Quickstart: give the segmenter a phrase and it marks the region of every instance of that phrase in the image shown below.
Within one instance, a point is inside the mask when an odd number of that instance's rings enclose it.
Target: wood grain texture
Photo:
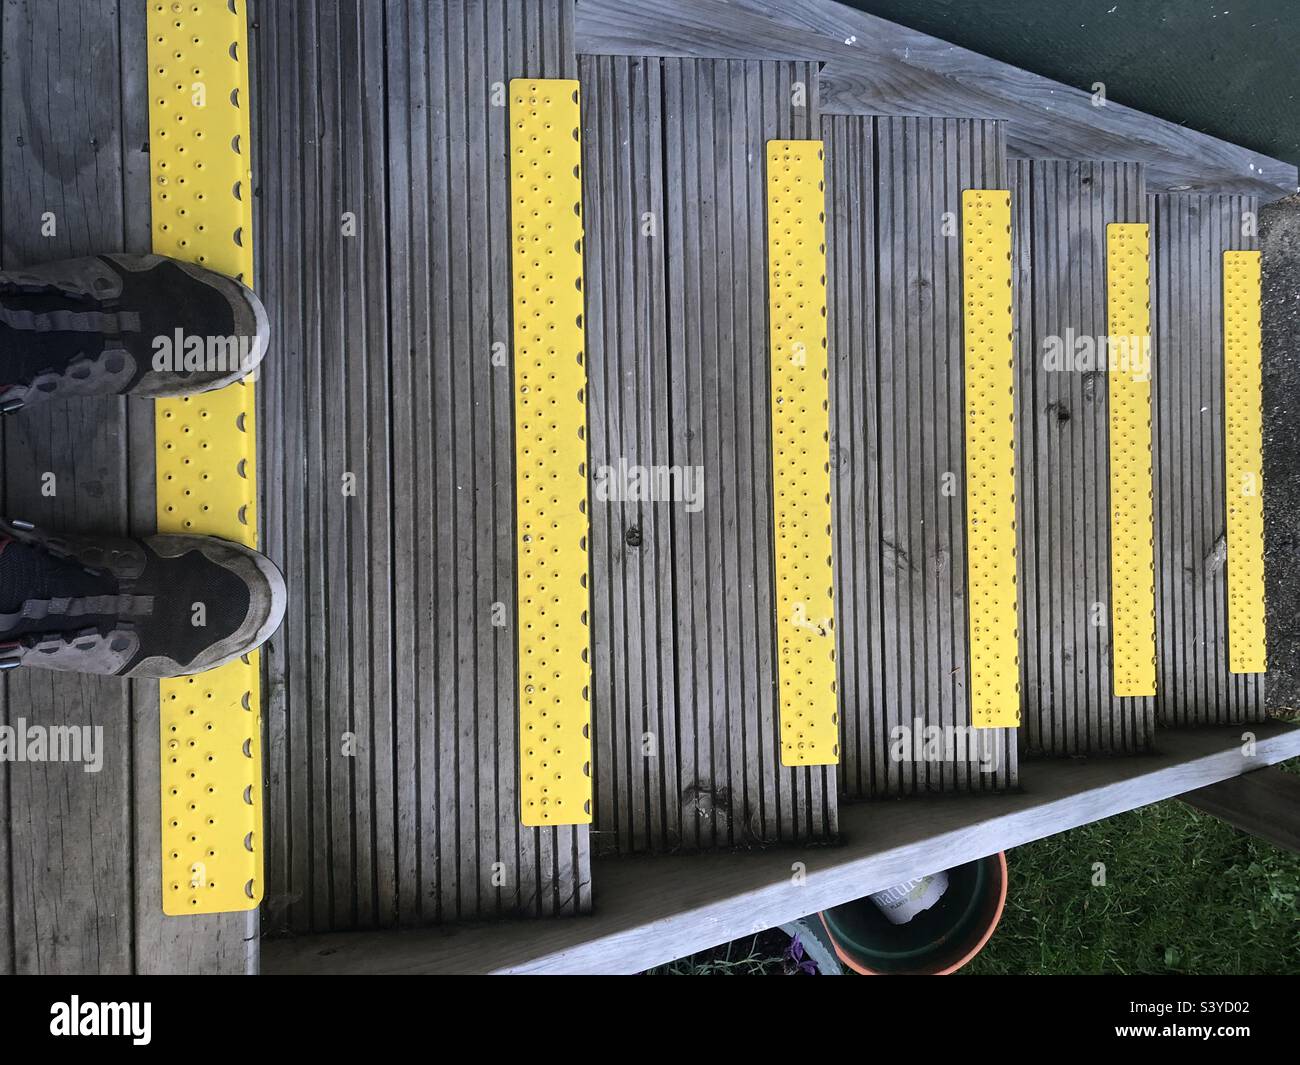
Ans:
[[[1182,796],[1184,802],[1272,845],[1300,854],[1300,775],[1272,767],[1244,774],[1191,792]]]
[[[9,868],[4,880],[12,892],[2,918],[11,930],[9,967],[20,973],[123,973],[132,969],[131,693],[126,681],[24,670],[5,678],[5,722],[103,728],[101,771],[89,774],[79,762],[7,764]],[[118,5],[110,0],[67,2],[5,4],[0,19],[0,261],[7,268],[122,248],[124,240],[123,94]],[[4,421],[3,512],[57,530],[123,533],[128,525],[126,401],[89,399],[39,406]]]
[[[970,725],[967,671],[965,457],[961,259],[958,223],[963,189],[1006,187],[1003,131],[997,122],[827,115],[821,123],[828,156],[828,243],[834,484],[843,753],[842,792],[852,798],[932,791],[1005,789],[1016,782],[1015,736],[1012,730],[984,730],[975,749],[957,729]],[[926,750],[927,730],[942,731],[949,741]]]
[[[1252,250],[1259,245],[1250,225],[1259,208],[1254,197],[1163,195],[1149,198],[1152,252],[1153,406],[1157,621],[1157,721],[1170,725],[1263,721],[1265,674],[1230,674],[1227,653],[1226,509],[1224,447],[1224,399],[1222,258],[1224,250]]]
[[[182,972],[245,972],[253,963],[257,914],[171,919],[161,915],[157,684],[27,671],[5,679],[5,721],[103,727],[103,769],[86,774],[79,763],[0,765],[7,806],[0,856],[0,971],[59,973]],[[0,20],[0,263],[9,267],[102,252],[150,250],[147,72],[144,65],[145,0],[89,3],[8,3]],[[65,531],[148,534],[153,531],[153,405],[122,400],[73,400],[25,411],[4,423],[4,514]]]
[[[815,72],[805,64],[718,63],[597,56],[582,58],[587,245],[589,420],[591,439],[596,847],[598,852],[722,848],[833,835],[835,770],[781,768],[776,738],[768,392],[764,155],[768,138],[817,136]],[[702,495],[655,501],[606,498],[628,469],[657,467],[676,479],[699,472]]]
[[[395,900],[377,897],[376,854],[382,854],[392,751],[387,716],[391,712],[386,513],[390,454],[386,445],[387,375],[371,373],[376,353],[386,345],[382,74],[383,20],[356,3],[259,7],[256,138],[260,153],[258,249],[263,298],[272,317],[272,340],[260,395],[266,525],[265,550],[284,568],[290,587],[290,614],[267,650],[267,915],[270,928],[381,922]]]
[[[286,569],[290,612],[268,655],[268,924],[273,932],[411,925],[490,916],[576,913],[590,906],[587,829],[522,829],[518,809],[513,417],[509,361],[511,297],[506,110],[504,88],[512,77],[576,77],[569,0],[458,0],[444,4],[319,0],[259,6],[257,109],[262,287],[274,334],[262,392],[268,552]]]
[[[625,499],[624,471],[670,467],[668,316],[662,65],[659,60],[630,57],[583,57],[578,68],[582,84],[586,250],[588,385],[587,402],[590,439],[594,762],[596,793],[594,838],[596,851],[670,849],[681,843],[681,826],[673,585],[674,531],[684,515],[685,500]]]
[[[1150,188],[1252,193],[1271,199],[1296,191],[1296,167],[1112,102],[1096,108],[1089,92],[1053,81],[828,0],[647,0],[631,5],[619,0],[582,0],[577,9],[578,50],[582,52],[774,59],[793,58],[825,61],[821,103],[825,113],[863,113],[1008,119],[1008,150],[1012,155],[1124,160],[1145,163]]]
[[[423,933],[330,935],[264,944],[263,965],[269,973],[527,972],[632,973],[842,903],[918,875],[965,862],[1172,797],[1300,755],[1300,727],[1269,722],[1254,729],[1258,741],[1252,756],[1244,756],[1240,728],[1172,729],[1161,734],[1160,753],[1146,757],[1032,761],[1021,765],[1022,792],[973,800],[970,796],[929,796],[893,806],[883,818],[879,804],[844,805],[840,813],[844,846],[806,851],[806,877],[797,885],[791,881],[790,854],[781,849],[742,853],[599,859],[592,864],[600,885],[601,908],[589,920],[549,923],[524,929],[498,924]]]
[[[662,63],[670,377],[671,464],[704,470],[703,508],[693,513],[675,514],[672,576],[676,605],[677,684],[682,847],[691,849],[827,838],[835,833],[835,767],[783,768],[778,750],[774,616],[764,170],[765,144],[770,139],[814,138],[818,134],[816,70],[812,64],[677,60]]]
[[[1110,628],[1111,607],[1108,384],[1104,366],[1089,358],[1087,345],[1107,335],[1106,227],[1113,222],[1145,222],[1146,202],[1142,171],[1138,164],[1022,160],[1013,162],[1011,186],[1017,221],[1015,227],[1018,420],[1018,520],[1021,554],[1023,747],[1027,754],[1133,753],[1150,749],[1154,727],[1154,699],[1114,697]]]

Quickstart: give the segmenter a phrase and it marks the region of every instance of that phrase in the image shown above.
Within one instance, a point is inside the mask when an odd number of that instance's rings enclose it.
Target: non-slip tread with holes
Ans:
[[[1248,250],[1223,252],[1224,322],[1225,445],[1227,522],[1228,650],[1231,673],[1261,673],[1267,670],[1264,565],[1262,455],[1261,281],[1261,252]]]
[[[781,762],[787,766],[837,764],[839,755],[834,628],[826,291],[824,155],[821,141],[771,140],[767,146],[767,221],[770,316],[770,401],[771,405],[776,615]]]
[[[150,0],[147,11],[153,251],[192,262],[250,283],[253,275],[246,18],[243,0]],[[254,909],[262,896],[260,673],[257,652],[203,675],[161,681],[160,696],[163,909],[169,916]],[[213,393],[156,403],[157,522],[160,533],[208,534],[256,547],[256,457],[253,385],[243,381]]]
[[[967,530],[968,608],[970,647],[970,700],[972,725],[982,728],[1018,726],[1020,719],[1016,534],[1014,387],[1012,318],[1010,193],[1005,190],[964,190],[962,196],[962,249]]]
[[[591,823],[590,660],[586,425],[579,82],[565,79],[514,79],[510,85],[511,242],[513,275],[518,589],[521,822],[535,827]]]
[[[1150,284],[1148,225],[1135,223],[1113,223],[1107,226],[1106,273],[1109,368],[1108,374],[1111,615],[1111,638],[1114,694],[1119,697],[1150,696],[1156,693],[1155,601],[1151,415]]]

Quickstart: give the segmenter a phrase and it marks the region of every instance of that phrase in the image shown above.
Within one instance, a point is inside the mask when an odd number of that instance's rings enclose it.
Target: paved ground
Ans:
[[[1261,211],[1261,233],[1264,269],[1263,346],[1264,352],[1266,585],[1270,658],[1266,702],[1270,709],[1300,709],[1300,665],[1295,654],[1281,652],[1283,647],[1295,648],[1300,637],[1300,581],[1296,574],[1300,548],[1300,359],[1295,358],[1300,349],[1300,196],[1293,196]]]

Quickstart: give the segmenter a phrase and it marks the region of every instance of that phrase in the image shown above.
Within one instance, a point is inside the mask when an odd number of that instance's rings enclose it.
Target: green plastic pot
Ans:
[[[841,963],[864,975],[944,975],[954,973],[978,954],[996,929],[1005,905],[1007,889],[1007,867],[1003,852],[948,870],[949,888],[934,906],[901,925],[892,924],[868,896],[818,913]]]

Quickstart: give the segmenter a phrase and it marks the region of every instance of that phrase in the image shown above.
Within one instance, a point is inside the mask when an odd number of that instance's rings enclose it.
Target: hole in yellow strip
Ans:
[[[248,98],[247,67],[232,57],[246,54],[246,21],[224,0],[188,0],[183,4],[147,4],[153,251],[248,281],[253,275],[251,204],[238,193],[250,180],[249,166],[238,145],[250,142],[248,114],[235,101]],[[206,674],[160,682],[160,711],[163,911],[172,916],[256,908],[262,894],[260,706],[258,655],[254,654]],[[256,546],[256,458],[253,385],[242,382],[212,394],[156,403],[157,524],[160,532],[213,535]]]
[[[530,826],[590,824],[591,816],[590,668],[589,664],[585,372],[579,90],[578,81],[515,79],[510,86],[512,241],[514,324],[514,394],[518,587],[521,822]]]
[[[1108,224],[1107,229],[1107,258],[1110,549],[1113,688],[1116,697],[1150,696],[1156,693],[1153,497],[1152,477],[1149,234],[1146,224]]]
[[[1261,257],[1259,251],[1229,251],[1224,253],[1225,444],[1227,523],[1228,642],[1229,670],[1235,673],[1259,673],[1267,670],[1265,619],[1262,454],[1261,281]]]
[[[819,141],[773,141],[767,144],[767,233],[770,315],[770,404],[772,423],[775,576],[781,760],[786,767],[838,763],[838,728],[832,587],[833,583],[830,475],[823,144]]]
[[[1020,723],[1015,504],[1015,443],[1013,373],[1010,193],[1004,190],[965,190],[962,195],[964,379],[966,467],[968,614],[970,671],[969,690],[972,722],[975,727],[1014,727]]]

